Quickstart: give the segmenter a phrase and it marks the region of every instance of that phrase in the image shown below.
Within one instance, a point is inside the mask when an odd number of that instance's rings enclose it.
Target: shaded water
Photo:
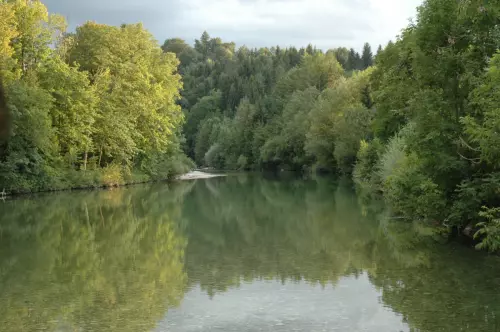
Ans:
[[[349,186],[330,180],[267,179],[262,176],[249,174],[165,185],[139,186],[107,191],[50,194],[0,203],[0,331],[265,331],[444,331],[500,331],[500,258],[482,254],[456,244],[441,244],[422,226],[390,219],[382,208],[361,203]]]

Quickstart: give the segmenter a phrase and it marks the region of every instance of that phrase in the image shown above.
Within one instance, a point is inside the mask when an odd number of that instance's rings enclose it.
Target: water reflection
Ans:
[[[377,233],[376,224],[360,215],[355,196],[334,182],[293,180],[289,181],[267,181],[257,178],[240,177],[198,183],[184,205],[183,216],[189,220],[187,232],[190,243],[187,249],[187,270],[191,284],[200,284],[211,296],[218,292],[223,292],[229,287],[238,285],[240,281],[250,281],[257,278],[299,281],[303,280],[313,284],[336,283],[340,276],[359,273],[365,268],[370,270],[372,262],[370,256]]]
[[[375,331],[392,332],[408,331],[406,324],[388,308],[384,308],[378,301],[379,293],[370,283],[365,273],[356,278],[340,278],[335,287],[326,287],[312,286],[306,283],[291,282],[281,283],[277,281],[255,280],[250,283],[243,283],[237,288],[233,288],[217,296],[211,301],[199,287],[195,287],[186,294],[180,309],[171,310],[166,320],[161,322],[157,330],[174,332],[181,331],[223,331],[227,332],[250,331],[271,331],[275,332],[304,331],[310,332],[323,331]]]
[[[176,207],[161,197],[173,194],[161,190],[137,189],[71,194],[46,195],[32,200],[18,200],[1,205],[0,280],[0,325],[2,331],[150,331],[164,315],[168,307],[179,305],[184,292],[186,277],[183,267],[186,242],[173,218]]]
[[[256,331],[260,330],[289,331],[337,330],[364,331],[500,331],[500,260],[454,244],[440,245],[429,230],[415,224],[394,220],[378,205],[367,205],[359,201],[346,184],[327,179],[304,180],[290,179],[268,179],[254,175],[241,175],[203,181],[133,187],[109,191],[54,194],[0,204],[0,325],[4,331]]]

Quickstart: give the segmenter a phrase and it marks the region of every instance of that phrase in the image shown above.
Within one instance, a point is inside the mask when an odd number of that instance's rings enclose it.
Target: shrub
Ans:
[[[384,183],[394,172],[394,171],[406,157],[407,138],[413,129],[412,125],[407,125],[397,134],[389,141],[386,147],[384,152],[381,156],[380,160],[376,168],[376,175],[380,183]]]
[[[422,160],[414,152],[408,151],[407,142],[414,132],[414,125],[410,123],[391,139],[374,168],[370,181],[371,186],[381,190],[385,199],[395,212],[413,220],[428,221],[444,220],[443,212],[446,204],[445,195],[439,187],[425,171]],[[371,165],[376,159],[377,149],[374,145],[373,152],[365,145],[360,151],[359,157],[361,161],[356,171],[356,178],[361,182],[366,179]]]
[[[225,160],[223,147],[219,144],[217,143],[213,145],[212,145],[205,155],[205,161],[207,166],[212,167],[219,169],[223,169],[225,166]]]
[[[478,214],[482,218],[486,220],[475,225],[480,228],[479,229],[474,237],[482,241],[476,247],[479,249],[485,249],[494,252],[500,250],[500,208],[491,208],[483,207],[481,212]]]
[[[383,151],[382,145],[379,139],[376,139],[370,142],[362,140],[360,144],[360,148],[357,154],[357,161],[353,173],[353,179],[358,188],[365,193],[373,193],[377,191],[377,187],[374,174],[381,155]]]
[[[106,187],[115,187],[120,185],[124,183],[124,180],[122,174],[122,166],[116,164],[112,164],[102,169],[101,181],[102,185]]]
[[[169,158],[166,162],[165,166],[169,171],[167,177],[163,179],[169,179],[181,174],[187,173],[191,170],[196,166],[194,162],[188,157],[182,153],[178,153]]]
[[[435,221],[443,218],[443,213],[446,203],[445,196],[436,183],[423,172],[420,161],[416,155],[412,153],[398,161],[384,180],[383,185],[384,196],[394,210],[406,217],[413,219],[424,221]]]
[[[248,159],[244,155],[240,155],[237,161],[237,165],[239,170],[243,170],[247,169],[248,163]]]

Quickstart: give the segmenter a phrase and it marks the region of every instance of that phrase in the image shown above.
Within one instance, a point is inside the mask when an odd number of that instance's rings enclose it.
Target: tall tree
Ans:
[[[54,14],[49,15],[47,8],[40,1],[20,0],[16,0],[12,2],[16,23],[17,33],[11,42],[14,49],[14,58],[17,62],[22,74],[25,75],[50,55],[50,45],[53,40],[54,35],[61,35],[66,28],[66,22],[59,16]]]
[[[70,51],[70,61],[80,63],[80,68],[91,72],[96,83],[100,84],[101,104],[98,108],[101,114],[96,124],[99,128],[96,135],[97,147],[100,157],[104,151],[106,157],[118,156],[125,161],[130,161],[135,154],[150,151],[165,151],[173,140],[174,128],[182,122],[180,107],[175,103],[179,95],[180,76],[176,74],[178,62],[173,53],[163,53],[149,32],[144,29],[141,24],[113,27],[91,23],[87,23],[76,30],[74,47]]]
[[[165,52],[170,52],[175,54],[178,56],[188,48],[190,47],[183,39],[177,38],[173,38],[171,39],[167,39],[162,46],[162,50]]]
[[[349,51],[349,57],[348,64],[347,66],[349,71],[360,70],[362,69],[363,65],[361,57],[359,53],[352,48]]]
[[[87,169],[88,153],[92,151],[93,146],[92,137],[94,130],[94,124],[96,117],[98,98],[95,90],[95,86],[91,86],[88,73],[79,71],[75,68],[70,67],[58,57],[54,57],[45,63],[40,70],[39,74],[40,78],[40,85],[53,96],[54,100],[53,107],[50,113],[53,125],[56,129],[60,153],[70,164],[78,160],[79,156],[82,156],[82,165],[83,169]]]
[[[364,45],[362,54],[361,59],[363,68],[361,69],[365,69],[373,65],[373,55],[371,47],[369,43],[365,43]]]

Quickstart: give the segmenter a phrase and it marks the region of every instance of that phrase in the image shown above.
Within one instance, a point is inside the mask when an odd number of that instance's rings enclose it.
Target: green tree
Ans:
[[[348,71],[353,71],[362,69],[362,62],[360,54],[357,52],[352,48],[349,51],[349,55],[348,59],[347,68]]]
[[[66,22],[61,16],[48,13],[47,9],[40,1],[20,0],[0,1],[0,75],[6,86],[8,107],[12,117],[12,130],[8,145],[3,144],[0,165],[3,173],[1,185],[12,192],[119,184],[128,181],[135,181],[130,169],[140,170],[138,177],[143,181],[159,173],[151,167],[170,167],[161,174],[172,174],[171,169],[181,169],[173,158],[189,163],[178,153],[181,142],[179,130],[184,117],[178,104],[181,77],[177,72],[179,63],[174,53],[164,53],[152,36],[140,24],[111,27],[90,22],[78,28],[75,33],[65,34]],[[148,169],[148,174],[140,173]]]
[[[14,51],[13,57],[17,62],[18,67],[24,76],[45,60],[50,54],[50,44],[53,40],[54,34],[60,34],[65,31],[66,26],[65,21],[56,15],[49,15],[46,7],[40,1],[20,0],[16,0],[12,2],[15,18],[17,33],[14,38],[10,39]]]
[[[184,51],[190,47],[183,39],[177,38],[173,38],[171,39],[167,39],[162,46],[162,50],[165,52],[170,52],[175,54],[179,57]]]
[[[219,132],[221,124],[221,120],[220,117],[214,114],[214,115],[207,119],[201,122],[197,131],[194,154],[195,152],[195,160],[198,165],[206,165],[206,161],[205,157],[210,148],[215,144],[219,142]]]
[[[349,63],[349,59],[350,53],[349,49],[348,49],[344,47],[340,47],[342,48],[337,48],[333,50],[331,50],[335,55],[337,60],[341,65],[344,69],[344,70],[348,70]]]
[[[52,126],[56,129],[56,134],[60,151],[60,155],[67,157],[67,161],[71,164],[79,158],[82,158],[82,169],[86,169],[88,158],[88,153],[94,150],[93,143],[94,124],[97,113],[98,96],[95,90],[95,86],[91,86],[89,78],[87,73],[78,71],[78,69],[70,67],[57,57],[53,57],[44,64],[40,70],[39,74],[41,87],[52,95],[54,101],[51,113]]]
[[[363,51],[361,57],[362,65],[363,65],[362,69],[364,70],[373,65],[373,55],[371,47],[369,43],[365,43],[363,49]]]
[[[44,189],[46,185],[50,187],[50,175],[52,171],[49,161],[56,157],[56,146],[54,142],[54,132],[51,122],[50,113],[52,106],[52,98],[49,93],[40,88],[32,86],[22,81],[11,82],[6,87],[6,93],[9,97],[7,106],[12,120],[12,131],[3,156],[0,160],[0,187],[10,191],[19,192]]]
[[[214,91],[209,95],[204,97],[189,110],[186,116],[186,120],[184,128],[184,132],[187,138],[188,154],[193,155],[195,150],[196,138],[197,133],[203,121],[221,113],[220,107],[221,99],[221,95],[219,91]]]
[[[307,134],[306,151],[310,156],[314,157],[319,168],[331,171],[339,170],[348,173],[352,171],[361,139],[368,139],[371,132],[370,128],[372,112],[364,107],[362,101],[362,94],[369,82],[371,70],[354,75],[351,79],[342,79],[333,87],[325,90],[321,93],[310,114],[311,122],[310,128]]]
[[[131,162],[133,158],[139,154],[166,151],[174,138],[174,131],[183,121],[181,109],[176,103],[181,85],[180,76],[176,73],[178,62],[173,53],[163,53],[156,43],[151,34],[144,29],[141,24],[133,25],[124,25],[119,28],[87,23],[76,30],[74,47],[70,52],[70,61],[78,63],[81,70],[87,70],[93,75],[93,79],[99,86],[101,104],[98,108],[101,113],[97,122],[96,147],[101,160],[103,155],[110,161],[116,158],[118,162]]]
[[[375,57],[375,61],[377,57],[381,54],[383,50],[382,45],[379,45],[377,49],[377,50]]]
[[[263,146],[261,150],[261,163],[279,162],[283,168],[284,167],[299,171],[312,166],[312,161],[310,157],[306,155],[305,150],[306,135],[311,121],[309,114],[312,105],[316,102],[319,92],[315,87],[311,87],[303,91],[296,91],[290,98],[277,122],[279,127],[279,132],[268,140]]]

